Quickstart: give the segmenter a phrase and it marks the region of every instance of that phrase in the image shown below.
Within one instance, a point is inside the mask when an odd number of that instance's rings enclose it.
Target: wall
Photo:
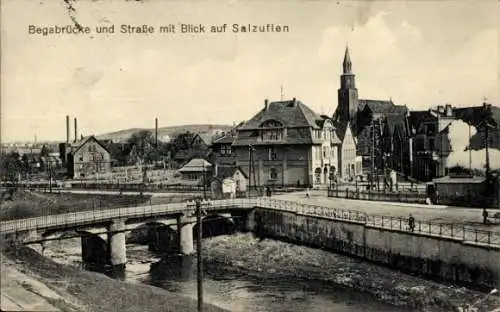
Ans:
[[[275,152],[276,158],[273,160],[269,160],[269,148],[272,146],[266,146],[256,146],[253,156],[255,169],[256,181],[258,185],[264,185],[271,184],[270,173],[271,168],[275,169],[277,174],[277,178],[274,183],[276,185],[296,185],[298,179],[302,185],[310,183],[309,178],[308,165],[310,145],[297,145],[293,146],[275,145]],[[237,163],[248,176],[249,169],[248,147],[232,147],[236,155]],[[254,183],[252,178],[252,184]]]
[[[500,276],[500,248],[487,247],[457,240],[426,236],[403,231],[382,229],[366,225],[362,222],[350,221],[341,221],[333,219],[306,216],[289,212],[283,212],[258,208],[255,212],[255,220],[253,226],[257,235],[265,236],[288,241],[292,243],[308,245],[358,257],[394,268],[404,272],[412,272],[424,276],[471,286],[482,289],[489,289],[499,286]]]

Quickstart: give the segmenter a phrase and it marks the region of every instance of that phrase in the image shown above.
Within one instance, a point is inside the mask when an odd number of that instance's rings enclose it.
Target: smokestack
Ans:
[[[66,142],[67,146],[69,144],[70,136],[70,118],[67,114],[66,119]]]
[[[77,119],[75,116],[74,121],[74,142],[77,142]]]
[[[155,145],[158,146],[158,118],[155,118]]]

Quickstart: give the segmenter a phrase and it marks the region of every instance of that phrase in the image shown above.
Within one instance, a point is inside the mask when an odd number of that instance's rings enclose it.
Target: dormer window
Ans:
[[[260,128],[260,137],[262,141],[278,141],[282,139],[283,137],[284,129],[283,125],[279,122],[275,120],[269,120],[261,124]]]

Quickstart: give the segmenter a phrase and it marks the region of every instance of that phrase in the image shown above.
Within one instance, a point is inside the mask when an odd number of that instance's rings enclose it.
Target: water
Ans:
[[[204,274],[204,301],[231,311],[265,311],[281,312],[298,311],[321,312],[325,311],[346,312],[362,311],[367,312],[398,311],[403,312],[416,311],[386,304],[376,300],[370,295],[351,288],[341,287],[337,285],[359,285],[359,281],[373,284],[372,288],[388,289],[405,287],[414,288],[422,287],[423,280],[407,280],[403,274],[384,269],[376,266],[324,251],[270,240],[259,241],[250,234],[238,234],[230,236],[221,236],[203,240]],[[173,257],[163,258],[149,251],[147,246],[128,244],[127,252],[126,278],[128,282],[143,283],[159,287],[195,299],[197,295],[196,274],[197,263],[195,257]],[[80,239],[65,240],[49,242],[45,255],[58,262],[69,264],[79,264],[81,260],[81,252]]]
[[[232,311],[249,311],[276,312],[303,311],[318,312],[329,311],[344,312],[363,311],[367,312],[396,311],[413,311],[375,301],[369,295],[358,292],[352,289],[343,288],[319,279],[292,277],[281,277],[276,274],[267,274],[280,271],[280,267],[276,266],[271,270],[250,275],[240,270],[235,270],[232,265],[205,257],[209,260],[204,261],[204,278],[203,282],[204,296],[204,301]],[[196,259],[192,257],[172,257],[159,259],[148,251],[146,246],[128,246],[127,279],[159,287],[196,299],[197,293]],[[244,261],[238,267],[252,266]],[[152,263],[140,263],[149,258]],[[298,246],[293,247],[297,249],[306,248]],[[229,237],[228,242],[233,238]]]
[[[228,271],[223,268],[224,263],[205,263],[203,285],[205,301],[232,311],[250,311],[275,312],[304,311],[317,312],[330,311],[345,312],[362,311],[371,312],[394,311],[403,311],[402,309],[373,301],[365,295],[352,290],[341,289],[317,280],[267,278],[260,278]],[[175,258],[152,264],[150,272],[144,276],[135,276],[136,280],[182,294],[192,298],[196,298],[197,287],[196,280],[196,261],[188,257],[183,259]]]

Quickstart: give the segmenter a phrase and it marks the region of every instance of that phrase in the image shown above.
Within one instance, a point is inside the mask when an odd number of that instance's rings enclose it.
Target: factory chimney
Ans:
[[[75,116],[74,121],[74,142],[77,142],[77,137],[78,139],[77,132],[77,119]]]
[[[70,118],[67,114],[66,117],[66,142],[67,146],[69,144],[70,136]]]
[[[158,118],[155,118],[155,145],[157,148],[158,144]]]

